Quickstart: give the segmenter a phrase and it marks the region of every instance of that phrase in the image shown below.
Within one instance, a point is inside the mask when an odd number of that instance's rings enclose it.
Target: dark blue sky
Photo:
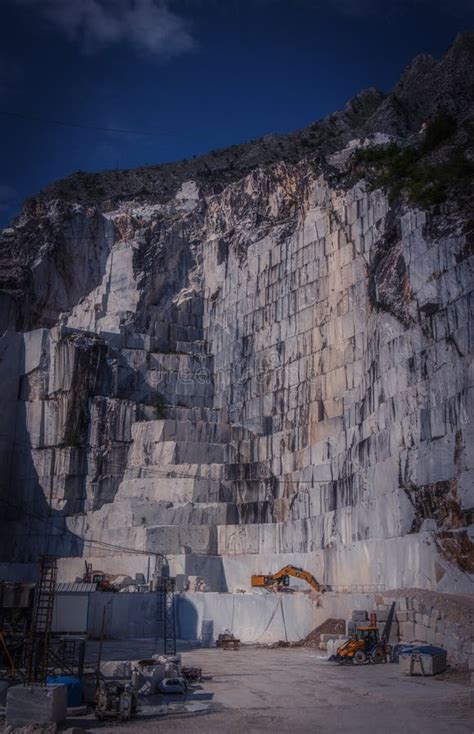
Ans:
[[[291,131],[342,107],[357,91],[372,85],[388,92],[404,67],[416,53],[427,52],[439,57],[459,31],[474,27],[474,1],[385,0],[179,0],[0,0],[0,132],[1,136],[0,223],[5,224],[18,210],[22,200],[51,181],[77,170],[95,171],[107,168],[130,167],[183,158],[273,132]],[[81,125],[152,132],[149,136],[67,127],[11,116],[16,114]]]

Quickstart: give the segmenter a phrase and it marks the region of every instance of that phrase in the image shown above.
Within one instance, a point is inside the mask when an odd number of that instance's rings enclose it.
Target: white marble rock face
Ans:
[[[19,334],[8,329],[0,339],[0,397],[4,419],[0,461],[12,506],[20,499],[32,512],[25,518],[10,506],[8,541],[2,533],[2,561],[34,560],[52,526],[49,548],[63,557],[64,573],[80,573],[85,556],[99,567],[119,574],[141,569],[154,554],[165,553],[174,573],[205,574],[211,591],[248,588],[251,572],[275,570],[286,562],[307,567],[323,582],[336,588],[417,586],[449,591],[470,589],[474,560],[472,537],[474,459],[472,339],[472,264],[464,234],[432,227],[427,213],[407,207],[394,213],[381,190],[369,192],[363,181],[348,190],[334,187],[305,162],[258,169],[213,196],[203,196],[196,181],[186,182],[166,205],[129,202],[99,216],[95,231],[103,250],[92,259],[84,241],[93,215],[79,205],[71,213],[77,238],[80,296],[48,326]],[[51,275],[45,310],[66,302],[60,267],[48,253]],[[59,216],[50,202],[41,216]],[[125,547],[143,551],[143,557],[125,552]],[[344,166],[348,155],[338,156],[338,167]],[[49,526],[37,519],[51,514]]]

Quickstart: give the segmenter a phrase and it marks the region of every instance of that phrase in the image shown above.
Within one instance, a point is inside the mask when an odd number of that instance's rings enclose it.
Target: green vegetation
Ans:
[[[155,411],[155,415],[157,419],[165,419],[167,416],[167,405],[164,397],[161,392],[157,391],[155,395],[153,400],[153,404]]]
[[[440,114],[427,127],[421,144],[402,147],[394,143],[384,146],[378,146],[357,150],[354,156],[354,161],[361,178],[368,177],[372,189],[385,187],[392,201],[405,194],[412,203],[425,208],[442,202],[446,199],[449,188],[455,184],[467,182],[474,173],[474,165],[465,158],[461,150],[455,150],[446,161],[436,164],[423,163],[423,158],[433,152],[452,137],[456,130],[456,122],[448,115]]]
[[[450,116],[444,113],[440,113],[428,126],[425,131],[421,151],[423,155],[431,152],[447,141],[455,134],[457,127],[456,121]]]
[[[455,183],[470,183],[474,174],[474,165],[464,157],[461,151],[456,151],[447,162],[436,165],[417,167],[407,185],[407,192],[410,200],[422,207],[427,207],[441,203],[446,199],[450,187]]]

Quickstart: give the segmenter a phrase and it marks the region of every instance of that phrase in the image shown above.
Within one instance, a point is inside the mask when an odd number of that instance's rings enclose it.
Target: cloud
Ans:
[[[8,185],[4,185],[0,184],[0,213],[3,213],[11,209],[13,205],[17,202],[18,198],[18,192],[12,187]]]
[[[179,54],[193,49],[196,44],[186,20],[170,9],[164,0],[10,0],[14,5],[34,7],[38,15],[48,24],[71,40],[80,44],[84,51],[91,53],[114,44],[129,43],[137,50],[159,56],[169,56]]]

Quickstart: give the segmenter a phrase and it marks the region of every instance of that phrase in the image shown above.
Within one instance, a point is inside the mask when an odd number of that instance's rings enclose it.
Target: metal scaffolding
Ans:
[[[157,577],[156,586],[158,605],[158,631],[157,640],[162,640],[162,653],[166,655],[176,655],[176,637],[175,614],[175,578]]]
[[[45,684],[48,673],[50,640],[57,574],[57,566],[56,557],[45,555],[40,558],[40,576],[35,592],[32,622],[25,648],[25,683],[38,683]]]

